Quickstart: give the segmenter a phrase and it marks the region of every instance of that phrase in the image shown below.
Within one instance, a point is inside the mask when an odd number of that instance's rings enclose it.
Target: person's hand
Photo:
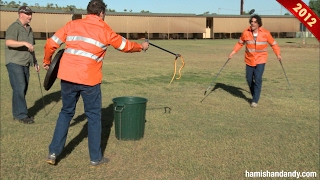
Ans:
[[[34,66],[37,72],[41,71],[40,70],[40,68],[38,64],[36,63],[35,62]]]
[[[278,56],[277,54],[277,58],[280,62],[282,59],[282,58],[280,54]]]
[[[233,50],[229,55],[228,58],[231,59],[235,53]]]
[[[142,45],[142,50],[145,51],[149,48],[149,43],[148,42],[144,42],[140,44]]]
[[[48,70],[50,65],[46,64],[43,63],[42,67],[46,70]]]
[[[26,41],[25,45],[28,49],[29,52],[33,52],[34,50],[34,46],[31,44],[27,42]]]

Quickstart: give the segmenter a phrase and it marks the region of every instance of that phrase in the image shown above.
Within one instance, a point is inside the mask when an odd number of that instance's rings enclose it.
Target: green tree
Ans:
[[[47,3],[47,7],[46,5],[47,9],[52,9],[53,7],[53,3]]]
[[[12,1],[8,3],[8,7],[17,8],[19,7],[19,4],[15,4],[17,3],[14,1]]]
[[[106,12],[117,12],[113,9],[106,9]]]
[[[140,13],[151,13],[149,11],[141,10]]]
[[[76,10],[76,6],[74,5],[67,5],[67,11],[69,11],[74,12],[72,11]]]
[[[309,2],[309,6],[313,11],[314,12],[319,16],[320,16],[320,0],[310,0]]]

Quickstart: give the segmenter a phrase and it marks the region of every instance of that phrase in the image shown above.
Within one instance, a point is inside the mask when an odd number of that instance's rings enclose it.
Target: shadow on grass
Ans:
[[[244,91],[250,94],[250,92],[241,88],[220,83],[216,83],[216,85],[214,87],[207,95],[202,101],[211,93],[216,90],[220,88],[227,92],[236,97],[241,98],[248,102],[249,104],[251,100],[251,99],[245,96],[246,95],[242,92]]]
[[[29,112],[31,116],[35,116],[39,111],[44,110],[44,106],[45,107],[53,102],[56,102],[56,105],[61,99],[61,91],[58,91],[54,92],[44,96],[42,100],[42,97],[35,102],[33,106],[28,109],[28,113]],[[55,105],[50,109],[45,109],[46,113],[47,116],[52,110],[55,106]]]
[[[163,109],[164,110],[164,114],[168,113],[169,115],[171,112],[172,108],[167,106],[163,106],[165,107],[153,108],[148,108],[145,110],[156,110]]]
[[[113,104],[110,104],[107,108],[102,108],[101,121],[102,126],[101,141],[101,148],[102,154],[103,156],[106,149],[110,135],[111,129],[113,125],[114,116],[113,111]],[[64,148],[61,154],[57,157],[56,161],[56,165],[63,159],[67,157],[84,139],[88,137],[88,122],[86,122],[83,126],[83,127],[79,134],[70,141]],[[70,127],[74,126],[87,119],[86,115],[82,114],[75,118],[73,122],[70,125]],[[88,154],[89,156],[89,151]]]

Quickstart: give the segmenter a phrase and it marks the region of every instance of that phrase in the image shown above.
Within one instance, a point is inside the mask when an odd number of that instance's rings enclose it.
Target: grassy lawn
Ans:
[[[103,125],[102,146],[105,156],[111,159],[108,165],[97,168],[90,168],[87,141],[87,123],[83,108],[82,98],[78,101],[75,117],[71,122],[67,141],[63,156],[56,166],[45,164],[45,159],[61,105],[59,78],[48,92],[42,89],[46,108],[43,107],[39,81],[36,71],[32,68],[28,93],[26,97],[30,114],[35,116],[35,124],[27,125],[13,121],[11,110],[11,89],[5,64],[4,53],[4,40],[1,40],[1,167],[0,177],[5,180],[20,179],[56,179],[60,180],[79,179],[111,179],[116,180],[133,179],[169,179],[192,179],[196,180],[211,179],[245,179],[245,171],[261,171],[316,172],[319,178],[319,42],[313,38],[306,39],[306,44],[302,44],[302,39],[276,39],[280,46],[283,59],[282,63],[290,83],[291,89],[288,85],[282,68],[269,46],[269,57],[263,77],[263,86],[258,108],[251,108],[248,102],[251,98],[245,79],[244,47],[229,61],[213,84],[208,96],[203,96],[205,91],[226,61],[228,56],[237,40],[149,40],[154,44],[182,55],[185,61],[181,79],[175,80],[169,86],[174,70],[174,56],[152,46],[145,52],[129,54],[119,52],[110,47],[104,60],[102,89],[103,101],[102,121]],[[143,139],[136,141],[122,141],[116,139],[113,118],[112,98],[122,96],[137,96],[147,98],[145,133]],[[42,62],[44,41],[37,40],[36,51],[38,61]],[[45,70],[40,70],[41,86],[46,74]],[[171,111],[165,113],[165,107],[170,107]],[[182,65],[178,58],[177,69]]]

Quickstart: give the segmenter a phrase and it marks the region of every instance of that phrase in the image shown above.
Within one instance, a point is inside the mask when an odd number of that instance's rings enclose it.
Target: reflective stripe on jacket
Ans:
[[[271,46],[275,54],[278,55],[280,54],[280,49],[277,43],[271,35],[270,32],[265,29],[261,27],[259,27],[258,31],[258,35],[256,41],[255,41],[250,27],[243,31],[243,32],[239,40],[234,47],[233,52],[238,52],[244,44],[245,46],[246,44],[245,57],[245,63],[250,66],[256,66],[257,64],[261,64],[266,63],[268,58],[268,54],[267,50],[268,44]]]
[[[60,29],[50,38],[47,41],[44,48],[45,52],[43,63],[47,64],[51,63],[52,56],[57,48],[58,48],[65,42],[65,50],[60,62],[57,78],[71,82],[92,86],[99,84],[102,80],[102,61],[106,53],[107,47],[110,45],[122,52],[139,52],[142,50],[142,46],[137,43],[129,41],[123,37],[115,33],[102,19],[95,15],[87,15],[85,18],[68,22],[65,26]]]

